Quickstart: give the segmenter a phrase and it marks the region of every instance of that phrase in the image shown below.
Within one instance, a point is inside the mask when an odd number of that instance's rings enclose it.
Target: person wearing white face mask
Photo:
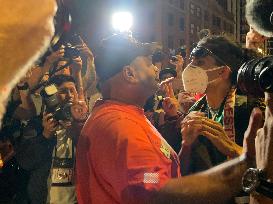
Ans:
[[[208,169],[242,153],[243,134],[247,127],[249,116],[252,108],[257,105],[243,96],[236,94],[236,82],[237,72],[242,62],[243,56],[242,49],[232,42],[223,37],[217,36],[212,36],[207,38],[202,39],[194,49],[191,54],[191,63],[185,69],[182,74],[182,78],[185,91],[196,93],[202,93],[206,95],[194,104],[186,118],[181,122],[182,144],[182,149],[180,153],[181,163],[181,171],[182,175],[187,175]]]

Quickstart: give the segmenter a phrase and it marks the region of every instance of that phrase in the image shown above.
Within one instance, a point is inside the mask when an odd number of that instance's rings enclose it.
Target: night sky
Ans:
[[[70,12],[72,16],[72,27],[73,31],[78,32],[88,44],[88,45],[94,48],[101,39],[114,32],[112,28],[111,21],[111,16],[114,11],[130,9],[133,5],[132,0],[66,0],[65,2],[68,7]]]

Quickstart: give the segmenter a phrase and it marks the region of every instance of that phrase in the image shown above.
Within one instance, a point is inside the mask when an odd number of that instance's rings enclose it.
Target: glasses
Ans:
[[[198,47],[195,47],[192,51],[190,55],[190,60],[193,57],[199,58],[208,56],[209,55],[211,56],[224,65],[225,65],[227,64],[216,55],[213,52],[206,48],[201,46],[196,46]]]

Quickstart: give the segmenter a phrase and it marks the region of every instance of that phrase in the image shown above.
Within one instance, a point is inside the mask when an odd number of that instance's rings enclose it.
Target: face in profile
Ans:
[[[141,89],[143,89],[144,92],[148,92],[152,95],[153,94],[158,90],[160,81],[159,78],[159,71],[157,67],[152,64],[152,60],[151,57],[144,57],[140,56],[142,57],[138,57],[133,61],[132,65],[135,69],[137,78]]]

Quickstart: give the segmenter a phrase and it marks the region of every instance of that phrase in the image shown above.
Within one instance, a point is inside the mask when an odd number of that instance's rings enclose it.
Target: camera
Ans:
[[[268,92],[273,93],[273,56],[266,56],[266,57],[258,59],[254,59],[243,64],[240,68],[238,72],[237,79],[237,83],[240,90],[245,94],[254,96],[259,97],[259,96],[263,96],[264,92]]]
[[[58,121],[62,120],[63,121],[68,121],[72,120],[72,115],[71,111],[72,103],[67,103],[63,105],[60,102],[58,98],[58,92],[57,87],[53,84],[49,84],[51,85],[47,85],[42,89],[41,94],[41,95],[46,106],[46,112],[49,113],[53,114],[53,118]]]
[[[163,52],[159,51],[157,51],[152,55],[152,59],[153,65],[155,63],[159,63],[163,61],[165,56]]]
[[[80,56],[80,50],[76,47],[83,45],[83,41],[79,34],[74,33],[70,33],[68,32],[63,36],[64,46],[64,58],[70,60],[74,58],[76,58]]]
[[[80,52],[79,49],[76,48],[76,46],[73,46],[69,43],[68,42],[65,46],[64,51],[64,58],[70,60],[74,58],[76,58],[80,56]]]

